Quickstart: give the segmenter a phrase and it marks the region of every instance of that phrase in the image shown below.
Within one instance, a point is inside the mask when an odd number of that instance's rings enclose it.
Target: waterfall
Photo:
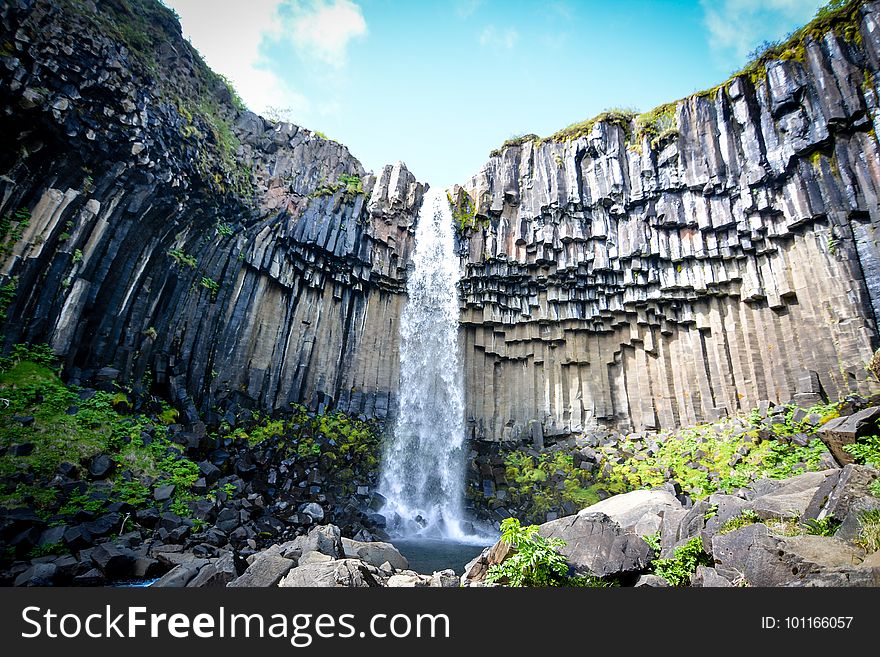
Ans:
[[[461,362],[458,340],[459,309],[457,283],[459,274],[457,257],[454,252],[453,221],[445,190],[432,188],[426,194],[418,216],[413,264],[407,283],[407,301],[401,317],[400,332],[400,386],[398,414],[392,438],[384,456],[382,476],[379,490],[388,500],[382,512],[388,520],[390,531],[401,536],[420,536],[464,540],[470,532],[463,529],[464,469],[464,409]]]

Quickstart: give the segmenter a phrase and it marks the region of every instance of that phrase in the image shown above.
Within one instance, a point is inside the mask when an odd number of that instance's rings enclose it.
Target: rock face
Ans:
[[[291,124],[272,123],[236,107],[228,88],[207,68],[183,38],[175,18],[157,2],[137,2],[130,13],[117,2],[54,3],[43,0],[13,0],[0,8],[0,204],[0,215],[14,218],[0,254],[0,286],[14,290],[3,329],[7,342],[49,342],[75,379],[98,379],[101,371],[128,381],[145,381],[184,408],[189,422],[215,407],[223,414],[240,406],[278,409],[299,401],[320,409],[332,400],[343,410],[381,418],[387,414],[397,386],[397,324],[403,301],[405,267],[412,247],[411,228],[424,189],[401,162],[368,176],[344,146]],[[143,32],[152,45],[112,38],[107,23]]]
[[[714,90],[679,101],[674,108],[674,132],[659,141],[639,133],[635,122],[597,121],[585,135],[569,140],[524,141],[501,149],[462,189],[474,203],[475,227],[459,243],[463,264],[462,321],[466,351],[467,408],[474,437],[497,440],[531,436],[537,422],[545,434],[566,433],[597,425],[639,430],[691,424],[755,407],[760,400],[808,402],[872,388],[864,367],[876,345],[880,293],[877,231],[880,226],[877,75],[880,58],[880,4],[868,1],[856,14],[857,38],[844,39],[843,30],[805,39],[802,61],[769,61],[753,80],[745,74]]]
[[[234,422],[241,409],[281,410],[294,401],[383,419],[393,411],[398,380],[398,329],[416,215],[425,189],[400,162],[369,175],[345,147],[301,127],[268,121],[242,109],[222,79],[210,72],[183,37],[172,13],[157,2],[10,0],[0,8],[0,218],[6,218],[0,253],[0,315],[5,343],[48,342],[65,360],[65,372],[76,381],[139,383],[175,402],[186,421]],[[538,446],[545,436],[601,426],[640,430],[691,424],[756,406],[760,400],[810,402],[872,387],[863,366],[877,344],[876,314],[880,308],[878,212],[877,74],[880,63],[880,11],[876,2],[865,2],[852,29],[807,38],[801,58],[769,62],[758,72],[679,102],[670,116],[675,129],[653,140],[632,122],[597,121],[583,136],[506,147],[456,193],[470,195],[475,227],[459,240],[468,422],[474,438],[497,440],[527,436]]]

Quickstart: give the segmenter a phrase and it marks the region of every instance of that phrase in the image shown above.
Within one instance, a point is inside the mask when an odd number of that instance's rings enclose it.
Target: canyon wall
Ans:
[[[502,148],[477,175],[453,192],[462,226],[459,242],[467,412],[472,438],[497,440],[565,434],[597,426],[641,430],[704,421],[753,407],[761,400],[807,404],[877,387],[863,367],[876,347],[880,303],[878,99],[880,9],[869,1],[839,24],[802,34],[796,46],[710,91],[681,100],[649,120],[670,124],[648,131],[639,119],[609,116],[549,139],[521,139]],[[369,175],[344,146],[304,128],[263,119],[245,109],[227,84],[209,70],[184,38],[172,13],[152,0],[12,0],[0,6],[0,320],[6,353],[18,342],[47,342],[63,359],[70,380],[124,381],[172,398],[188,420],[231,421],[244,409],[279,410],[296,401],[384,419],[393,413],[398,382],[398,331],[416,216],[425,189],[400,162]]]
[[[399,379],[397,337],[413,223],[424,189],[400,162],[369,176],[344,146],[295,125],[267,121],[245,110],[222,79],[210,72],[183,37],[172,13],[152,0],[49,1],[15,0],[0,6],[0,214],[4,218],[0,250],[0,300],[6,351],[19,342],[47,342],[64,358],[66,375],[73,380],[121,380],[170,396],[189,419],[230,420],[244,407],[275,411],[300,400],[317,409],[330,404],[356,414],[384,418],[392,406]]]
[[[524,137],[502,147],[457,195],[468,229],[462,242],[462,317],[469,423],[473,437],[493,440],[563,434],[595,426],[642,430],[701,422],[754,407],[761,401],[812,403],[878,387],[864,368],[877,345],[877,318],[880,311],[880,208],[880,157],[876,133],[880,119],[877,90],[880,55],[880,4],[868,3],[819,35],[806,30],[779,59],[771,58],[711,91],[691,96],[669,107],[670,130],[640,131],[639,121],[611,116],[547,140]]]

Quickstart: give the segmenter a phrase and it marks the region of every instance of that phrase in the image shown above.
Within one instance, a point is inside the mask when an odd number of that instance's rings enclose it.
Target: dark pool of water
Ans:
[[[436,571],[452,569],[459,575],[463,574],[465,565],[484,550],[484,545],[461,543],[435,539],[391,539],[392,543],[408,561],[410,570],[425,574],[431,574]]]

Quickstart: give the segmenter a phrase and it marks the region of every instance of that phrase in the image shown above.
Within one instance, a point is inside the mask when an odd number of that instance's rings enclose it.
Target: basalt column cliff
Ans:
[[[368,176],[344,146],[292,124],[269,122],[244,109],[223,80],[211,72],[182,37],[179,24],[167,9],[152,1],[53,2],[16,0],[0,7],[0,215],[5,216],[0,274],[7,349],[16,342],[47,342],[66,359],[67,374],[75,379],[116,378],[148,385],[170,396],[193,422],[200,416],[215,420],[242,406],[272,411],[300,401],[318,409],[332,402],[342,410],[383,418],[398,387],[397,337],[413,223],[424,189],[400,163]]]
[[[466,345],[467,401],[473,435],[488,439],[567,433],[598,425],[639,430],[690,424],[752,408],[761,400],[807,404],[872,388],[864,366],[877,346],[876,318],[880,312],[880,236],[877,72],[880,55],[880,5],[869,3],[830,20],[816,21],[725,84],[637,117],[625,112],[611,112],[542,140],[533,135],[509,141],[456,195],[457,216],[463,229],[462,322]]]
[[[566,434],[597,425],[639,430],[689,424],[752,408],[762,400],[808,404],[877,387],[864,368],[876,346],[880,297],[878,105],[880,3],[853,2],[810,25],[717,88],[640,115],[614,111],[542,139],[531,136],[507,142],[476,176],[451,192],[462,266],[461,317],[468,423],[472,437],[493,440]],[[65,375],[75,382],[120,380],[171,398],[188,421],[232,419],[243,407],[275,411],[295,402],[383,419],[394,412],[399,381],[399,324],[417,214],[426,188],[400,163],[369,175],[345,147],[305,128],[266,120],[246,111],[223,79],[210,71],[183,37],[172,13],[153,0],[13,0],[0,6],[0,315],[4,351],[21,342],[47,342],[65,361]]]

